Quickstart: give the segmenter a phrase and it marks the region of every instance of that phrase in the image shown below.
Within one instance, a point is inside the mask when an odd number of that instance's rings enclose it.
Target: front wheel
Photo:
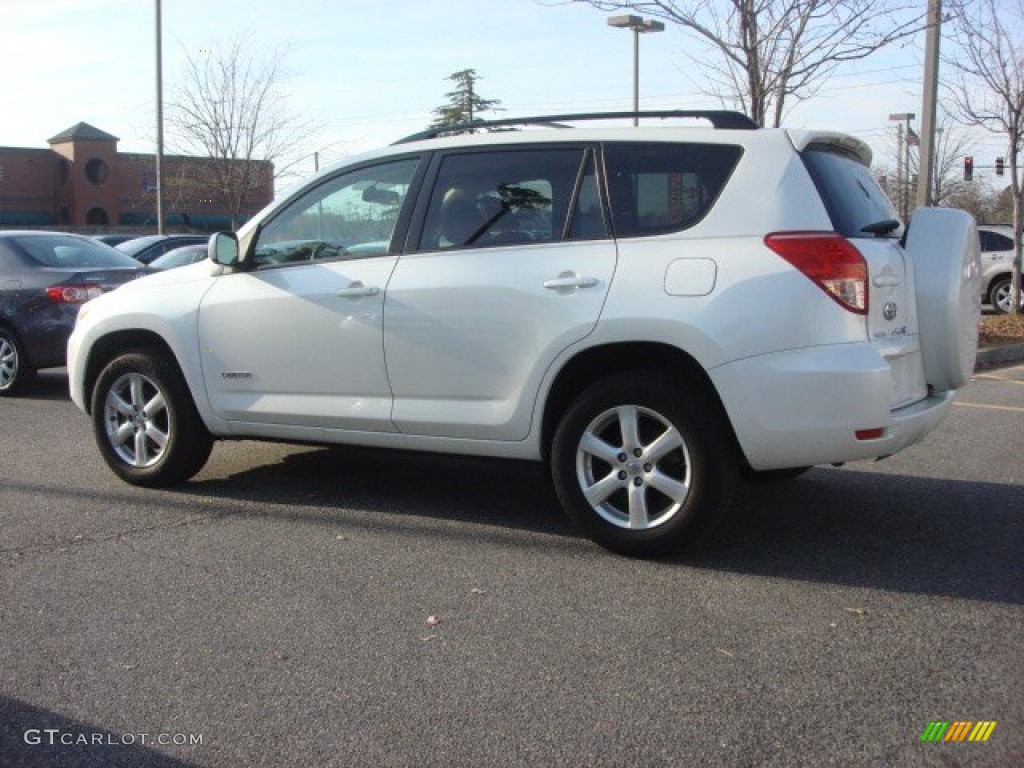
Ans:
[[[729,506],[739,470],[724,423],[706,397],[675,386],[649,373],[611,377],[587,389],[562,419],[556,431],[551,450],[552,474],[559,499],[570,518],[597,543],[622,555],[653,557],[675,552],[701,539],[715,527]]]
[[[94,433],[103,458],[114,472],[125,481],[139,486],[164,487],[189,479],[203,467],[212,449],[212,438],[203,425],[184,381],[176,366],[159,353],[146,350],[125,353],[112,360],[101,372],[93,392],[91,405]]]

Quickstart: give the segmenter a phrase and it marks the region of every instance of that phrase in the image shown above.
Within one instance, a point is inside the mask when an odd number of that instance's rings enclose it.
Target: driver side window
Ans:
[[[261,229],[254,247],[254,264],[259,267],[338,258],[365,258],[389,253],[394,229],[419,162],[417,157],[355,170],[331,179],[306,193],[283,210]]]

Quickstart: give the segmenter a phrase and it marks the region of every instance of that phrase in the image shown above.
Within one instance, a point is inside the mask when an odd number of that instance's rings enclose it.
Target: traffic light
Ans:
[[[997,157],[995,163],[995,172],[998,177],[1004,175],[1004,157]]]
[[[973,181],[973,157],[969,156],[965,156],[964,161],[964,181]]]

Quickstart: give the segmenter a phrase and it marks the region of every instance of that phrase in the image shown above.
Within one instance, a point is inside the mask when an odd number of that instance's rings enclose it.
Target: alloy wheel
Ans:
[[[0,389],[7,389],[15,380],[18,374],[19,362],[18,351],[11,340],[4,334],[0,334]]]
[[[104,403],[104,421],[107,438],[115,454],[129,466],[140,468],[153,466],[163,457],[171,432],[168,408],[164,394],[152,379],[140,373],[134,372],[124,374],[115,380],[106,395]]]
[[[689,451],[684,438],[668,419],[650,408],[633,405],[621,405],[603,412],[588,425],[579,442],[576,458],[577,478],[584,497],[595,512],[612,525],[629,530],[648,530],[667,523],[684,505],[690,493],[691,481],[691,463]]]

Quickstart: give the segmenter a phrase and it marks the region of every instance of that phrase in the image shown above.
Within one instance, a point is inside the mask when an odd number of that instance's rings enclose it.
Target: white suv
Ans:
[[[337,443],[545,461],[563,508],[589,536],[614,551],[643,556],[664,554],[702,537],[721,517],[742,477],[792,477],[811,465],[887,456],[918,441],[937,426],[974,367],[980,301],[978,237],[972,217],[958,210],[922,209],[907,234],[869,171],[870,149],[856,138],[829,132],[758,129],[740,114],[678,112],[669,115],[707,118],[713,127],[564,127],[578,115],[534,119],[548,127],[438,137],[423,134],[326,170],[265,209],[237,233],[211,237],[209,261],[136,281],[84,306],[68,348],[72,400],[91,415],[100,451],[113,471],[131,484],[165,487],[198,473],[218,437]]]
[[[1014,246],[1013,228],[1005,225],[978,225],[982,265],[982,299],[988,301],[996,312],[1005,314],[1010,310],[1012,266],[1015,253]]]

